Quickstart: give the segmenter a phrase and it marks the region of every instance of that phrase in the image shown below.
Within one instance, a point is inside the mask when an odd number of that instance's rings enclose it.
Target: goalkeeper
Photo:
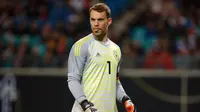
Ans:
[[[130,98],[126,93],[123,88],[120,82],[118,74],[121,57],[121,51],[119,47],[113,42],[109,39],[107,34],[108,28],[111,24],[112,20],[110,12],[110,8],[104,3],[98,3],[94,5],[89,9],[90,18],[90,22],[92,33],[84,37],[76,42],[71,48],[68,60],[68,85],[71,92],[75,99],[74,104],[72,108],[72,112],[118,112],[116,103],[116,99],[124,105],[127,112],[135,112],[135,106],[132,102]]]

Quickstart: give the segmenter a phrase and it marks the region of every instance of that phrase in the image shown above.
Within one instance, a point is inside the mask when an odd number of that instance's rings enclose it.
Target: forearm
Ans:
[[[134,104],[132,102],[129,96],[128,96],[123,88],[123,87],[119,80],[117,80],[117,100],[124,105],[125,108],[127,112],[136,112],[136,108]]]
[[[69,89],[74,97],[78,103],[81,103],[84,99],[85,101],[86,97],[81,86],[80,81],[79,79],[71,76],[68,76],[68,85]]]
[[[127,95],[120,81],[121,80],[117,80],[116,88],[117,100],[122,103],[122,100],[124,96],[128,96]]]

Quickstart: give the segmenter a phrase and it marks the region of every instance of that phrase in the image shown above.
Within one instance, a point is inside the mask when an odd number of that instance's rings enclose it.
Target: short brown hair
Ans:
[[[111,16],[111,12],[109,7],[104,3],[98,3],[94,5],[89,9],[89,15],[91,11],[94,10],[98,12],[104,12],[105,10],[107,18],[110,18]]]

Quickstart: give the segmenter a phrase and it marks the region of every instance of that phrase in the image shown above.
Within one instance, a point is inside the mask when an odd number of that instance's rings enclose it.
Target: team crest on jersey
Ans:
[[[115,51],[114,49],[113,54],[115,58],[115,59],[119,61],[120,60],[118,54],[116,50]]]

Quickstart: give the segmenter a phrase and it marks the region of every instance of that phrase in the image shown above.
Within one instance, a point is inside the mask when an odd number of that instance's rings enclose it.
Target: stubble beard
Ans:
[[[94,32],[93,30],[93,34],[97,40],[102,41],[104,38],[106,34],[106,32]]]

